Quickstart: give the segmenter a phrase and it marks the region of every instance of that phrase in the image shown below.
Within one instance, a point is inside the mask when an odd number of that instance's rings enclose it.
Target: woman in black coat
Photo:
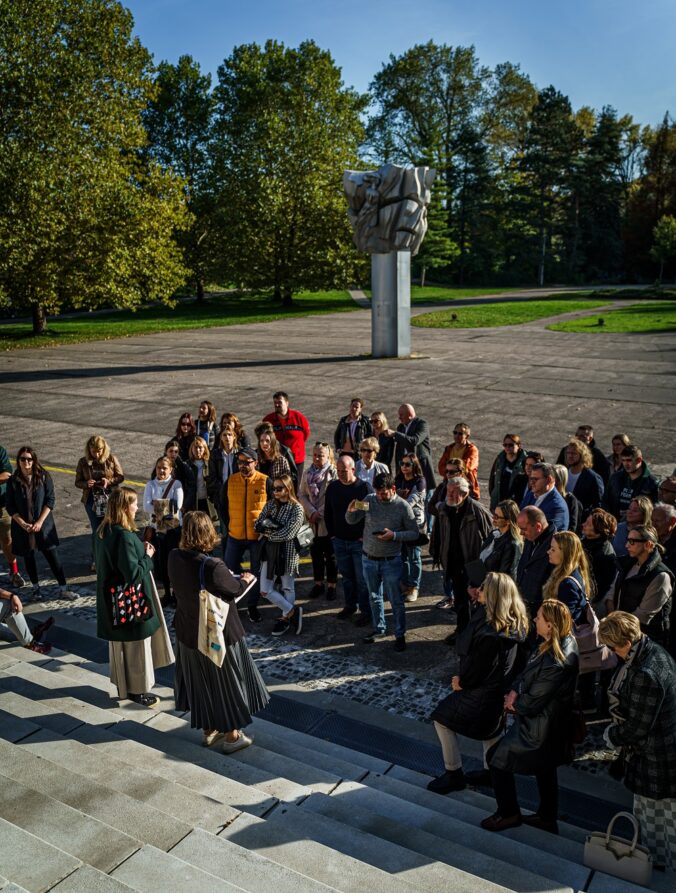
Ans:
[[[455,733],[484,742],[484,755],[495,742],[502,726],[504,697],[521,666],[529,622],[526,610],[515,583],[507,574],[490,572],[478,592],[479,606],[474,612],[468,626],[458,635],[456,646],[460,664],[458,674],[451,679],[452,693],[439,703],[431,716],[441,743],[446,771],[427,785],[429,790],[442,794],[464,789],[466,781]]]
[[[606,729],[604,737],[609,746],[619,749],[625,767],[624,784],[634,794],[633,811],[639,823],[642,843],[652,851],[655,865],[672,872],[676,871],[676,848],[672,831],[676,825],[676,704],[676,665],[670,655],[660,646],[642,633],[638,618],[625,612],[617,611],[600,621],[599,641],[611,648],[621,660],[608,692],[612,723]]]
[[[485,830],[497,832],[525,823],[557,834],[558,794],[557,767],[569,761],[571,754],[571,713],[578,672],[578,655],[576,642],[572,634],[572,619],[567,607],[562,601],[550,599],[543,602],[536,615],[536,631],[543,641],[531,657],[525,669],[504,701],[505,712],[514,716],[514,722],[487,757],[497,803],[496,813],[480,823]],[[537,814],[522,817],[516,795],[515,774],[535,775],[540,799]]]
[[[221,739],[224,753],[231,753],[253,744],[253,738],[242,730],[253,721],[251,715],[264,707],[269,699],[266,688],[246,645],[244,631],[238,616],[235,600],[256,579],[247,572],[236,578],[221,560],[208,556],[219,539],[208,515],[198,510],[185,515],[179,547],[169,555],[169,574],[177,605],[174,621],[177,643],[176,669],[174,686],[177,709],[191,712],[191,727],[203,729],[202,745],[209,746]],[[229,606],[223,631],[225,653],[220,667],[199,650],[200,591],[202,587]]]
[[[36,551],[42,552],[60,588],[60,597],[71,600],[78,598],[78,594],[68,589],[65,575],[57,551],[59,541],[52,513],[55,503],[54,485],[50,476],[40,464],[35,451],[29,446],[23,446],[17,453],[16,469],[7,482],[6,497],[6,507],[11,519],[11,530],[12,548],[15,555],[23,557],[27,573],[33,585],[33,596],[40,597],[40,590],[36,559]]]
[[[617,574],[617,557],[612,544],[617,528],[617,521],[614,516],[602,509],[596,507],[588,516],[582,526],[583,539],[582,544],[588,559],[590,571],[594,581],[597,598],[603,598],[609,589]]]
[[[492,515],[494,529],[483,542],[480,557],[487,571],[491,571],[508,574],[515,581],[517,567],[522,553],[523,543],[522,537],[517,524],[517,518],[519,511],[517,503],[512,500],[504,500],[497,505]]]

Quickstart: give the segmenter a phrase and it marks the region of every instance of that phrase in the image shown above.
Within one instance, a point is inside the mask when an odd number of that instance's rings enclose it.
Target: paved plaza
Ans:
[[[639,444],[652,467],[661,475],[676,465],[675,337],[668,335],[584,335],[548,332],[543,321],[513,327],[451,331],[413,328],[414,359],[370,359],[370,312],[358,310],[350,313],[196,331],[172,333],[9,353],[0,356],[2,386],[1,441],[12,457],[23,443],[32,443],[43,463],[53,468],[57,492],[56,518],[67,575],[83,592],[92,591],[93,578],[89,571],[88,525],[72,477],[87,438],[94,432],[105,435],[130,481],[144,482],[183,410],[195,411],[201,399],[210,398],[220,411],[233,410],[249,429],[272,408],[271,393],[278,388],[290,392],[291,403],[309,416],[314,439],[331,440],[336,422],[348,409],[351,395],[363,395],[368,410],[383,409],[393,423],[399,403],[409,401],[430,424],[435,463],[457,420],[468,420],[481,455],[480,480],[484,486],[505,432],[520,433],[527,448],[540,448],[552,460],[579,423],[593,423],[600,447],[609,449],[612,434],[626,430]],[[319,649],[341,661],[354,658],[385,669],[416,673],[439,682],[448,680],[454,658],[443,642],[450,618],[432,608],[440,593],[439,576],[426,561],[421,599],[407,608],[409,650],[403,655],[393,654],[390,641],[373,646],[362,646],[358,629],[333,617],[341,604],[320,599],[306,604],[306,624],[301,638],[303,649]],[[309,566],[304,564],[298,590],[301,600],[310,587]],[[265,608],[266,623],[250,632],[267,633],[275,609]]]

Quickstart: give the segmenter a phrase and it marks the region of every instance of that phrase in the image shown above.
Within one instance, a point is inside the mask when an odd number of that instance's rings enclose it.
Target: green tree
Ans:
[[[358,148],[364,134],[360,118],[366,100],[342,84],[341,73],[328,53],[309,40],[292,49],[270,39],[263,48],[255,44],[238,46],[219,68],[215,92],[214,163],[221,248],[225,274],[242,286],[273,289],[275,299],[291,305],[293,293],[302,288],[345,287],[365,265],[353,246],[342,184],[342,170],[358,165]]]
[[[0,195],[0,300],[14,309],[30,309],[36,334],[45,330],[46,315],[65,305],[88,308],[106,303],[130,308],[145,300],[167,300],[185,279],[185,270],[172,234],[188,223],[180,179],[140,157],[146,137],[141,117],[152,88],[150,55],[132,35],[131,13],[113,0],[0,0]]]
[[[458,254],[458,247],[448,234],[447,215],[445,205],[443,180],[433,185],[431,199],[427,215],[428,229],[419,251],[412,261],[413,269],[420,275],[420,286],[424,287],[428,270],[438,270],[447,268]]]
[[[193,217],[192,225],[178,236],[178,241],[183,250],[185,261],[190,270],[198,301],[203,299],[205,282],[215,265],[215,250],[212,225],[213,203],[210,146],[214,107],[214,101],[211,91],[211,76],[202,74],[198,63],[189,55],[180,56],[176,66],[164,61],[157,67],[156,92],[144,114],[144,121],[148,134],[148,155],[155,160],[166,170],[172,170],[185,180],[187,205]]]
[[[448,256],[451,263],[455,257],[456,268],[461,282],[467,270],[486,269],[486,255],[494,252],[495,232],[489,234],[493,226],[491,204],[497,190],[496,181],[522,141],[530,110],[536,98],[536,91],[528,79],[511,63],[500,64],[492,71],[478,62],[474,47],[451,47],[430,42],[412,48],[398,57],[392,56],[375,77],[370,88],[374,111],[368,126],[368,150],[373,160],[415,164],[428,164],[436,168],[444,189],[448,239],[460,249]]]
[[[660,264],[658,283],[661,287],[663,276],[665,263],[676,257],[676,218],[670,215],[664,215],[658,222],[653,230],[653,245],[650,251],[651,258]]]
[[[546,269],[549,259],[559,264],[564,247],[562,239],[563,222],[562,217],[565,213],[565,203],[570,193],[574,167],[581,145],[581,131],[573,115],[569,100],[552,86],[540,91],[529,123],[521,165],[525,180],[522,186],[528,203],[533,227],[536,233],[535,256],[537,268],[537,282],[540,287],[544,286]]]

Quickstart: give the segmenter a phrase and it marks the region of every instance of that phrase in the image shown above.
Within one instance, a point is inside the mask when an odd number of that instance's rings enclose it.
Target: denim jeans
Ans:
[[[256,540],[241,540],[228,536],[224,561],[228,568],[235,574],[239,575],[242,571],[241,563],[245,552],[249,550],[251,573],[260,579],[260,543]],[[256,582],[250,591],[247,601],[247,607],[256,607],[260,599],[260,583]]]
[[[402,547],[403,573],[402,581],[405,586],[419,590],[422,576],[422,565],[421,546],[405,543]]]
[[[15,636],[21,645],[28,646],[33,640],[33,636],[27,624],[23,613],[13,614],[11,608],[11,602],[8,600],[0,600],[0,624],[6,624]]]
[[[363,554],[362,559],[364,575],[369,594],[374,632],[384,634],[386,629],[384,606],[384,595],[388,598],[392,609],[395,637],[404,637],[406,630],[406,620],[404,596],[400,587],[403,570],[403,562],[400,554],[389,559],[372,559]]]
[[[341,539],[336,537],[332,541],[338,569],[342,578],[342,586],[344,595],[345,607],[349,609],[359,609],[366,617],[371,617],[371,610],[368,591],[364,577],[362,558],[362,551],[363,545],[360,540],[352,541]]]
[[[91,548],[92,562],[94,559],[94,540],[96,532],[103,519],[103,518],[96,515],[93,506],[92,492],[89,491],[84,507],[89,521],[92,533],[91,544]]]
[[[294,575],[290,575],[284,574],[279,577],[280,583],[280,589],[275,589],[275,579],[268,576],[267,562],[263,561],[261,565],[260,582],[260,587],[266,598],[281,609],[284,616],[288,615],[293,611],[295,603],[295,582]]]

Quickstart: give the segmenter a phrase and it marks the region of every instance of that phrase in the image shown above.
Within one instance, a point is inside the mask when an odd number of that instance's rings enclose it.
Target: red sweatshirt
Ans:
[[[275,412],[266,415],[263,420],[272,424],[276,436],[279,441],[290,449],[296,463],[303,463],[306,457],[305,444],[311,433],[308,419],[300,412],[289,408],[286,417],[282,417]]]

